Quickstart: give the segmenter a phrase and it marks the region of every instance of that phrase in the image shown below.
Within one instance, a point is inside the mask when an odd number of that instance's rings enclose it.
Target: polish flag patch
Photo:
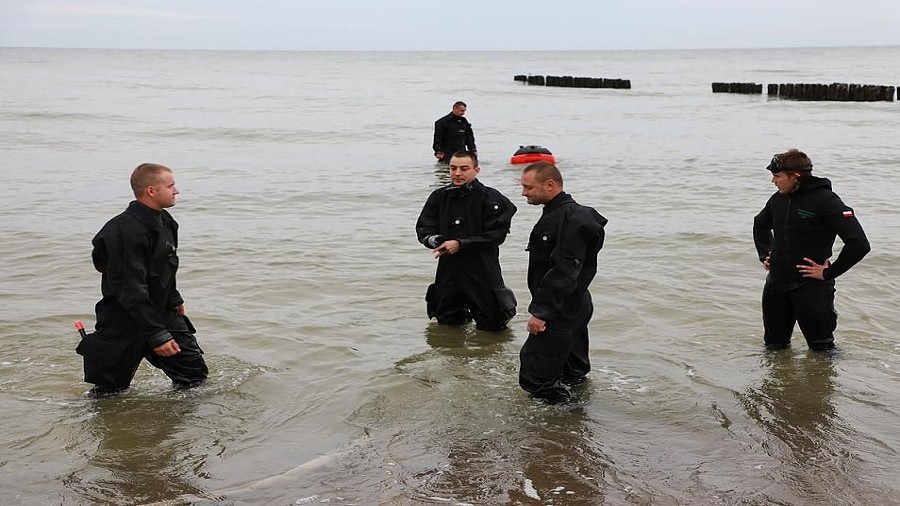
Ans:
[[[850,218],[854,217],[854,214],[852,210],[844,210],[842,214],[844,218]]]

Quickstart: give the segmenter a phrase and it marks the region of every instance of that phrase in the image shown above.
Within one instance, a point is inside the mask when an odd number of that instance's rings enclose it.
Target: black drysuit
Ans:
[[[143,357],[162,370],[177,385],[189,385],[205,380],[208,372],[190,322],[175,309],[184,302],[176,287],[178,225],[166,210],[156,211],[133,200],[124,212],[108,221],[93,239],[92,263],[102,275],[101,286],[102,298],[96,305],[96,330],[83,339],[77,350],[84,358],[85,381],[97,385],[98,391],[112,391],[127,388]],[[160,357],[152,349],[174,338],[182,350],[172,357]]]
[[[770,348],[783,348],[789,346],[794,324],[798,323],[809,347],[813,349],[828,349],[833,347],[837,316],[833,306],[835,287],[834,280],[862,259],[870,250],[869,242],[853,211],[831,189],[831,182],[827,179],[809,175],[800,178],[797,190],[786,194],[775,192],[754,220],[753,235],[759,260],[764,261],[768,256],[770,265],[762,297],[762,306],[766,346]],[[844,245],[838,257],[824,272],[825,281],[803,277],[796,266],[808,264],[802,259],[809,258],[819,264],[824,264],[832,255],[832,250],[836,236],[840,237]]]
[[[444,155],[441,161],[449,161],[453,153],[458,151],[467,150],[473,152],[478,151],[475,145],[474,134],[471,125],[465,117],[461,116],[455,116],[451,112],[435,121],[434,128],[433,150],[436,154],[440,152]]]
[[[428,287],[426,298],[428,316],[442,323],[459,324],[474,320],[481,330],[502,330],[516,313],[516,300],[513,293],[504,285],[499,260],[499,245],[504,242],[509,232],[512,218],[518,208],[497,190],[485,186],[477,179],[464,186],[448,185],[433,191],[426,202],[416,224],[417,239],[426,247],[434,248],[444,241],[459,240],[460,248],[457,253],[442,255],[439,260],[434,283]]]
[[[529,238],[528,286],[532,296],[528,311],[534,316],[546,322],[546,330],[537,334],[530,334],[520,352],[519,385],[535,397],[554,403],[569,400],[569,392],[565,385],[578,384],[590,370],[588,350],[588,324],[593,312],[593,304],[588,288],[598,269],[598,255],[604,243],[606,219],[592,208],[580,205],[568,194],[563,192],[544,205],[541,217],[534,226]]]

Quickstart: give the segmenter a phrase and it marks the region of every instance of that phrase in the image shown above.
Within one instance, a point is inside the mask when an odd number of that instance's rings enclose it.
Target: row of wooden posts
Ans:
[[[526,83],[530,85],[581,88],[598,88],[631,89],[631,81],[627,79],[616,79],[566,76],[520,75],[514,75],[514,81]]]
[[[790,99],[816,101],[846,101],[861,102],[884,101],[893,102],[896,93],[897,100],[900,100],[900,87],[875,85],[869,85],[838,83],[827,84],[768,84],[767,89],[767,95]],[[755,83],[728,83],[716,82],[711,84],[713,93],[728,93],[761,94],[763,85]]]
[[[817,101],[851,101],[855,102],[894,101],[895,95],[900,102],[900,87],[891,86],[833,83],[829,85],[821,84],[769,84],[766,89],[769,96],[791,99]],[[532,85],[579,88],[600,88],[631,89],[631,81],[627,79],[616,79],[566,76],[514,75],[514,81]],[[763,85],[751,82],[713,82],[712,87],[713,93],[762,94]]]

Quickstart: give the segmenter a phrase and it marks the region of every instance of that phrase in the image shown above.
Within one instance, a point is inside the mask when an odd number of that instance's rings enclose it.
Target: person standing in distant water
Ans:
[[[583,382],[590,369],[588,343],[588,324],[593,314],[593,304],[588,288],[598,269],[598,255],[604,243],[606,219],[592,208],[578,204],[571,195],[563,191],[563,180],[557,166],[543,161],[526,166],[521,176],[522,194],[530,205],[544,205],[542,215],[533,228],[528,241],[529,258],[527,280],[532,299],[527,311],[532,314],[527,323],[528,337],[520,352],[519,385],[534,397],[550,403],[566,402],[572,397],[568,388]]]
[[[762,210],[754,218],[753,235],[758,257],[768,274],[762,296],[762,311],[766,349],[780,349],[789,347],[795,321],[799,325],[810,349],[820,351],[834,348],[834,331],[837,325],[837,314],[834,308],[835,279],[861,260],[870,250],[870,244],[853,211],[833,192],[830,180],[811,175],[813,164],[806,154],[796,149],[774,155],[767,168],[778,191],[771,196]],[[829,262],[836,235],[845,243],[835,263]]]
[[[419,242],[432,250],[438,264],[434,283],[429,286],[426,295],[428,318],[436,318],[441,324],[464,324],[474,319],[478,329],[496,331],[505,329],[510,319],[515,315],[517,302],[512,291],[505,286],[499,262],[499,247],[505,240],[509,232],[512,218],[518,208],[496,189],[485,186],[477,178],[480,171],[475,153],[462,151],[454,153],[449,164],[451,183],[432,192],[425,203],[416,224],[416,231]]]
[[[84,358],[84,381],[95,384],[90,393],[97,395],[114,393],[127,389],[142,359],[146,358],[152,365],[162,370],[177,387],[191,387],[207,379],[208,370],[195,336],[195,330],[185,314],[183,299],[176,287],[178,224],[165,209],[174,206],[177,190],[171,169],[157,164],[145,163],[138,166],[131,175],[131,184],[136,200],[132,201],[124,212],[109,220],[93,239],[92,263],[102,275],[101,284],[102,299],[96,304],[96,331],[84,336],[76,351]]]
[[[468,107],[463,101],[457,101],[453,106],[451,112],[435,121],[433,145],[434,156],[441,162],[448,162],[453,153],[468,150],[477,156],[477,149],[475,145],[474,133],[471,125],[464,116]]]

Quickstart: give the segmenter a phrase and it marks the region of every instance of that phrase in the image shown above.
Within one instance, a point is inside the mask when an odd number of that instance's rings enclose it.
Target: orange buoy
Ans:
[[[528,146],[520,146],[519,148],[510,159],[510,163],[515,164],[528,164],[540,161],[545,161],[555,164],[555,156],[546,148],[534,145],[530,145]]]

